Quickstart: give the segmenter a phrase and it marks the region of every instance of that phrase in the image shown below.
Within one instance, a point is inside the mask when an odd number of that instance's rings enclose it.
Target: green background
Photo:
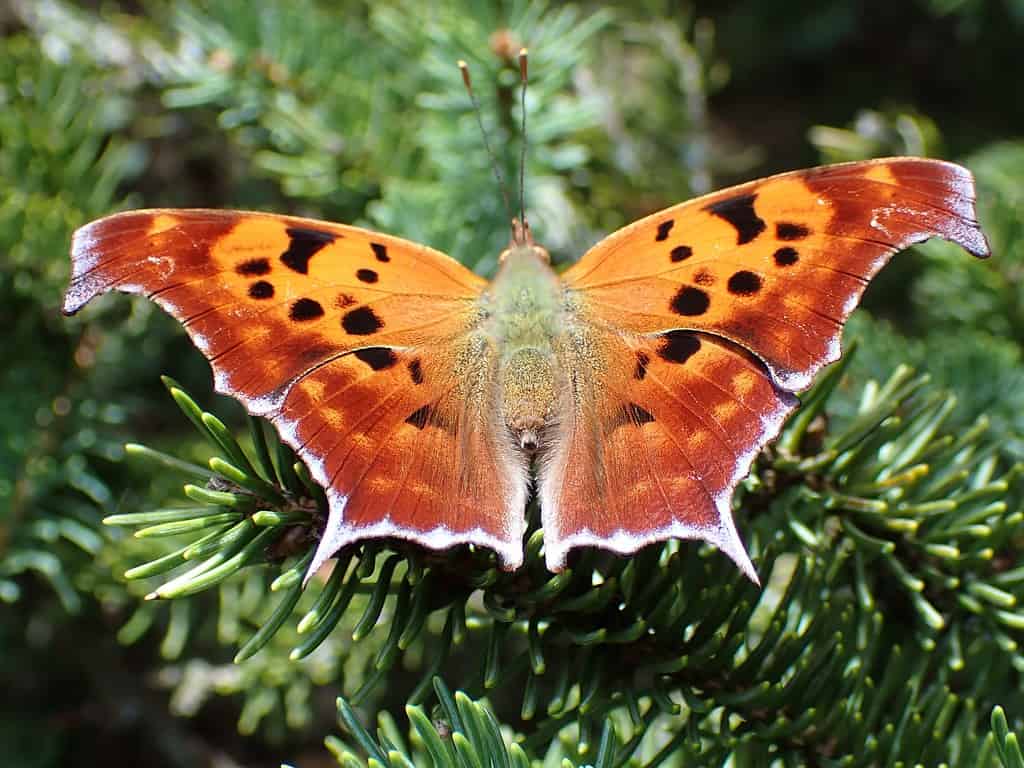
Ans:
[[[15,765],[327,765],[357,742],[336,721],[334,698],[362,690],[360,718],[374,725],[379,711],[406,729],[404,706],[427,668],[454,604],[469,618],[462,648],[440,671],[451,688],[487,696],[532,758],[637,765],[995,764],[1006,738],[988,715],[1000,704],[1020,730],[1023,633],[1019,462],[1024,459],[1024,101],[1019,76],[1024,4],[1021,0],[737,0],[725,3],[9,2],[0,6],[0,316],[6,363],[0,367],[0,755]],[[519,44],[532,52],[526,202],[535,233],[560,263],[570,262],[604,234],[647,213],[705,191],[781,170],[891,154],[927,155],[964,162],[977,175],[980,214],[995,256],[978,263],[959,249],[937,242],[901,254],[873,283],[846,342],[860,346],[829,394],[825,415],[788,433],[797,459],[821,455],[820,447],[858,445],[847,466],[763,457],[736,513],[740,529],[772,576],[763,594],[737,579],[728,566],[688,544],[677,557],[692,580],[682,584],[679,601],[705,606],[686,625],[688,645],[669,649],[677,663],[668,683],[643,665],[643,646],[593,641],[601,627],[615,631],[617,616],[519,596],[517,587],[501,575],[483,589],[437,593],[422,638],[374,680],[367,669],[387,636],[388,598],[382,627],[357,644],[348,639],[376,582],[394,594],[415,558],[398,560],[394,588],[382,581],[376,551],[351,609],[306,663],[289,662],[296,622],[315,597],[308,594],[267,648],[238,666],[231,661],[277,600],[267,588],[294,561],[247,568],[197,597],[142,603],[161,578],[129,581],[122,576],[133,567],[196,539],[136,538],[99,520],[115,514],[184,504],[183,476],[164,464],[125,459],[125,441],[205,465],[212,449],[174,406],[158,375],[174,375],[202,406],[245,434],[242,410],[232,401],[212,395],[208,366],[169,317],[142,300],[106,296],[72,319],[59,314],[71,230],[98,216],[133,206],[251,207],[370,226],[444,249],[483,274],[492,274],[508,230],[501,198],[455,65],[467,59],[505,178],[516,176],[519,148],[515,57]],[[955,510],[896,512],[900,499],[924,491],[906,479],[908,496],[895,498],[890,461],[916,439],[932,477],[948,477]],[[551,675],[524,676],[515,654],[540,649],[552,660],[588,654],[566,683],[598,703],[547,718]],[[931,375],[911,392],[881,388],[889,419],[860,420],[879,389],[903,365]],[[739,664],[754,642],[770,634],[772,601],[786,600],[786,630],[753,672]],[[647,566],[669,585],[681,583],[657,552],[628,571],[603,559],[595,568],[627,585]],[[486,691],[477,672],[489,647],[507,649]],[[804,689],[793,683],[824,656],[835,662]],[[655,608],[627,589],[623,600],[648,622]],[[666,690],[684,710],[648,716]],[[605,722],[626,746],[598,753]],[[539,715],[526,717],[523,686],[535,685]],[[428,686],[420,700],[440,725],[446,722]],[[627,690],[638,700],[639,726],[620,697]],[[728,653],[695,637],[741,644]],[[440,586],[453,574],[430,564]],[[798,600],[791,573],[806,573]],[[507,639],[495,639],[495,625],[508,625]]]

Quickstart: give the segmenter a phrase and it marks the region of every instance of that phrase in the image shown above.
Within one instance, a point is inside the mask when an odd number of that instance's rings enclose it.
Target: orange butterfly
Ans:
[[[399,537],[439,550],[466,542],[494,549],[507,569],[521,565],[533,463],[549,569],[561,569],[571,548],[590,544],[625,554],[669,537],[706,540],[725,552],[752,580],[758,580],[731,518],[730,495],[760,449],[774,437],[819,369],[838,358],[841,328],[871,278],[897,250],[938,235],[982,258],[989,252],[975,216],[973,180],[967,170],[949,163],[913,157],[835,165],[774,176],[708,195],[646,217],[602,240],[561,276],[550,268],[548,255],[517,220],[496,277],[489,283],[440,252],[401,239],[341,224],[254,212],[203,210],[142,210],[112,215],[77,230],[72,243],[73,276],[63,307],[70,314],[107,289],[146,294],[179,320],[213,367],[217,391],[239,398],[251,413],[270,419],[327,491],[330,510],[312,569],[349,543],[372,537]]]

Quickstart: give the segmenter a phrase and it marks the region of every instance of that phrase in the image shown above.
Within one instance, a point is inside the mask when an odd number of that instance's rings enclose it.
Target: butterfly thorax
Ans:
[[[554,418],[559,381],[554,342],[562,325],[562,285],[549,264],[546,250],[531,244],[515,244],[503,253],[501,268],[482,300],[489,317],[485,329],[497,351],[498,387],[497,399],[506,425],[512,433],[519,447],[529,452],[535,451]]]

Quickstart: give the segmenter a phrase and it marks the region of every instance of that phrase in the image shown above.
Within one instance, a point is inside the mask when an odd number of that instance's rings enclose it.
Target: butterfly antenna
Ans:
[[[520,220],[526,228],[525,205],[525,170],[527,143],[526,122],[526,97],[528,77],[528,51],[524,46],[519,53],[519,63],[521,78],[521,145],[519,191]]]
[[[484,145],[492,163],[492,168],[501,192],[508,217],[513,221],[513,215],[507,188],[484,126],[479,105],[472,87],[468,66],[464,60],[459,60],[458,64],[466,90],[471,100],[478,125],[483,139]]]

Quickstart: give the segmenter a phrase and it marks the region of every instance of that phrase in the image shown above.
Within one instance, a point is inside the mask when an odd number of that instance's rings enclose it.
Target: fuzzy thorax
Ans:
[[[514,241],[502,255],[501,268],[485,298],[490,318],[488,330],[498,351],[499,368],[500,408],[505,423],[520,448],[531,453],[537,449],[546,428],[555,416],[558,369],[553,343],[562,324],[563,302],[562,289],[557,276],[550,267],[547,252],[530,242],[518,243]]]

